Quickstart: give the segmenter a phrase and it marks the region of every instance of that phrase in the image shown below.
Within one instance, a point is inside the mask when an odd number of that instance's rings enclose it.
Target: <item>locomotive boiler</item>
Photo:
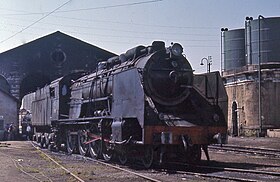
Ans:
[[[49,107],[50,111],[47,117],[49,130],[40,132],[42,146],[49,145],[53,148],[58,148],[64,144],[68,153],[78,152],[82,155],[90,154],[94,158],[102,157],[109,162],[115,155],[123,165],[131,158],[140,159],[145,167],[149,167],[155,162],[161,163],[176,160],[190,162],[198,162],[201,158],[201,146],[205,149],[207,145],[214,143],[226,143],[227,125],[225,114],[227,109],[227,97],[219,72],[197,75],[193,75],[193,69],[183,53],[183,48],[180,44],[175,43],[165,48],[165,43],[160,41],[154,41],[151,46],[137,46],[120,55],[99,63],[96,72],[85,75],[77,79],[59,79],[48,87]]]

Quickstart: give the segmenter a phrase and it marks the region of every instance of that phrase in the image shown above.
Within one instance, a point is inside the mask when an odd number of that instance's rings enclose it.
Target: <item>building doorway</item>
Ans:
[[[238,124],[237,109],[237,103],[234,101],[232,105],[232,136],[236,137],[237,135],[238,137]]]

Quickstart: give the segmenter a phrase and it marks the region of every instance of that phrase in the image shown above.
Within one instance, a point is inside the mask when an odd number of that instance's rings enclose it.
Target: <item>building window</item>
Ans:
[[[57,64],[61,64],[65,62],[66,60],[66,54],[60,49],[58,49],[56,50],[51,53],[51,57],[53,61]]]
[[[49,88],[50,90],[50,96],[51,98],[55,98],[55,88],[51,87]]]

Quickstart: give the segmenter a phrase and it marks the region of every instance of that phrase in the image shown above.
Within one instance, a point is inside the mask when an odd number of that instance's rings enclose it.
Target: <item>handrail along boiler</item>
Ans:
[[[120,55],[99,63],[96,72],[76,78],[78,74],[68,75],[53,82],[45,88],[44,96],[50,100],[44,104],[45,109],[50,109],[50,112],[44,112],[48,121],[42,124],[38,116],[43,113],[33,112],[33,125],[39,133],[37,137],[43,146],[48,145],[56,149],[64,143],[69,154],[76,151],[83,155],[88,153],[95,158],[102,157],[106,160],[110,160],[116,155],[121,163],[126,163],[128,158],[135,157],[140,158],[145,167],[150,167],[153,162],[160,162],[177,160],[191,162],[198,162],[201,158],[201,148],[213,143],[226,143],[227,124],[226,119],[227,96],[220,76],[218,72],[197,75],[193,75],[193,69],[183,54],[183,48],[180,44],[175,43],[165,48],[165,43],[160,41],[154,41],[151,46],[138,46]],[[48,125],[48,130],[40,129],[43,125]],[[35,108],[38,101],[33,102]]]

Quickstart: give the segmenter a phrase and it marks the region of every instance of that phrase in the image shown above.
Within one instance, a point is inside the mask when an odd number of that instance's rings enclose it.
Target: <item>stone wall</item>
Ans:
[[[234,119],[234,114],[238,115],[237,116],[237,121],[238,135],[242,136],[254,136],[258,135],[260,130],[259,113],[259,84],[257,75],[257,70],[250,72],[241,72],[234,74],[225,76],[226,82],[226,89],[228,96],[228,129],[230,134],[232,134],[234,129],[233,125]],[[280,106],[280,73],[280,69],[266,69],[262,70],[261,89],[261,108],[262,128],[265,133],[267,129],[274,128],[280,128],[280,114],[279,110]],[[232,108],[234,101],[237,105],[235,112]]]

